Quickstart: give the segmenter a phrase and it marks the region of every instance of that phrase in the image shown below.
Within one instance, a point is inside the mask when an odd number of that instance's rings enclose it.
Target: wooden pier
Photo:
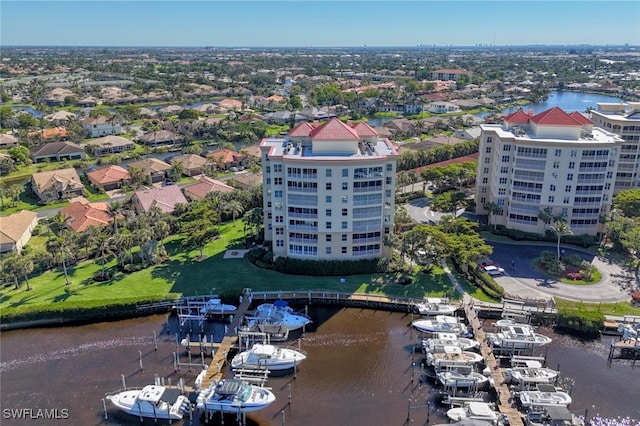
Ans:
[[[507,418],[510,426],[523,426],[523,421],[520,413],[513,403],[510,389],[504,382],[503,370],[499,365],[489,345],[484,331],[481,326],[481,323],[471,303],[462,303],[468,320],[473,329],[474,333],[475,339],[481,342],[480,350],[488,368],[490,369],[494,385],[498,398],[498,408],[501,414],[504,414]]]

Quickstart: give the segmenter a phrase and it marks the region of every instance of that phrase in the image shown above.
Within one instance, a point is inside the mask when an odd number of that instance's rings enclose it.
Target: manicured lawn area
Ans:
[[[635,307],[629,302],[605,303],[585,303],[556,298],[556,305],[558,309],[576,309],[586,311],[593,311],[600,312],[606,315],[622,316],[625,315],[633,315],[640,316],[640,307]]]
[[[501,300],[496,300],[487,295],[483,290],[478,287],[474,286],[470,283],[455,269],[451,263],[449,263],[449,268],[454,276],[458,281],[463,290],[467,293],[472,297],[481,301],[491,303],[501,303]]]
[[[249,288],[256,290],[320,290],[350,292],[365,292],[415,298],[423,298],[426,294],[454,299],[459,298],[443,270],[437,267],[430,275],[418,271],[412,274],[413,282],[409,285],[395,284],[397,277],[392,274],[378,274],[347,276],[345,284],[340,282],[340,277],[317,277],[286,275],[256,267],[244,259],[223,259],[225,250],[242,248],[243,226],[239,220],[235,225],[228,223],[221,226],[222,238],[207,245],[204,251],[206,259],[198,261],[199,251],[183,252],[180,243],[183,236],[174,236],[164,241],[171,259],[163,264],[133,273],[125,274],[116,270],[114,259],[106,267],[115,274],[110,281],[101,283],[92,281],[92,277],[101,267],[93,260],[69,267],[70,285],[66,286],[62,267],[30,279],[31,291],[27,291],[24,284],[16,291],[11,285],[0,290],[0,316],[5,317],[25,313],[47,311],[55,312],[65,308],[84,308],[99,307],[113,304],[159,300],[186,295],[221,293]]]

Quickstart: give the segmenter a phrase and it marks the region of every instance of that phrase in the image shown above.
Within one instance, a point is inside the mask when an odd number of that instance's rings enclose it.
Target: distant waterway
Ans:
[[[418,341],[416,332],[408,327],[412,315],[371,310],[310,307],[309,312],[314,322],[300,341],[300,347],[307,352],[308,359],[300,365],[296,379],[290,376],[269,379],[268,384],[276,394],[277,401],[266,409],[247,415],[251,425],[282,425],[283,411],[286,424],[311,426],[340,425],[404,425],[411,404],[410,416],[414,424],[444,423],[445,407],[436,404],[437,389],[431,381],[420,382],[418,369],[411,366],[421,357],[419,353],[412,354],[413,345]],[[0,372],[3,378],[0,393],[3,408],[69,409],[69,420],[57,421],[86,425],[140,425],[139,419],[121,413],[108,405],[108,421],[104,421],[101,401],[105,393],[122,387],[122,373],[128,386],[141,386],[152,383],[156,374],[169,378],[175,383],[182,377],[191,385],[200,369],[196,367],[190,373],[185,366],[177,373],[173,370],[173,353],[176,349],[175,334],[179,329],[175,317],[156,315],[143,318],[78,326],[7,331],[0,334]],[[624,416],[640,419],[640,364],[634,369],[629,361],[616,361],[609,367],[606,358],[608,340],[583,343],[565,336],[556,335],[547,352],[549,368],[559,367],[562,373],[574,379],[572,411],[581,414],[588,408],[590,416],[596,413],[609,417]],[[225,325],[208,323],[207,327],[216,340],[221,340]],[[3,418],[2,425],[33,425],[33,420],[8,420]],[[157,334],[158,351],[153,348],[153,331]],[[288,405],[289,386],[293,400]],[[152,420],[145,420],[144,425],[154,424]],[[144,369],[140,370],[140,352]],[[237,424],[231,418],[224,423]]]

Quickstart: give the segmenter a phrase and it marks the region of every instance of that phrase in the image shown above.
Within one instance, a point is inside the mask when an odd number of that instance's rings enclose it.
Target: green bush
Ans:
[[[274,263],[274,270],[284,273],[299,275],[322,276],[340,276],[364,274],[376,273],[378,267],[379,259],[366,259],[354,261],[331,261],[325,260],[321,261],[303,260],[283,257],[279,257]]]
[[[563,262],[568,265],[575,266],[581,266],[583,262],[583,259],[577,254],[573,254],[568,256],[563,256]]]
[[[558,317],[557,328],[568,331],[577,332],[592,336],[599,335],[599,332],[603,329],[605,317],[601,312],[593,311],[586,311],[575,309],[562,309],[559,313]]]

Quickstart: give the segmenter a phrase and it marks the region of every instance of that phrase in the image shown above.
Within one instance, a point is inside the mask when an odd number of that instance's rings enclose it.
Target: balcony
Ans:
[[[354,245],[358,244],[367,243],[377,243],[381,242],[381,237],[376,237],[372,238],[360,238],[356,239],[356,238],[353,239],[353,243]]]
[[[302,213],[290,213],[286,216],[289,218],[293,218],[312,219],[316,219],[318,218],[318,214]]]
[[[303,231],[318,232],[318,228],[317,226],[303,225],[288,225],[286,230],[295,231]]]
[[[310,244],[317,244],[318,242],[318,240],[316,239],[300,238],[289,238],[289,242],[291,243]]]

